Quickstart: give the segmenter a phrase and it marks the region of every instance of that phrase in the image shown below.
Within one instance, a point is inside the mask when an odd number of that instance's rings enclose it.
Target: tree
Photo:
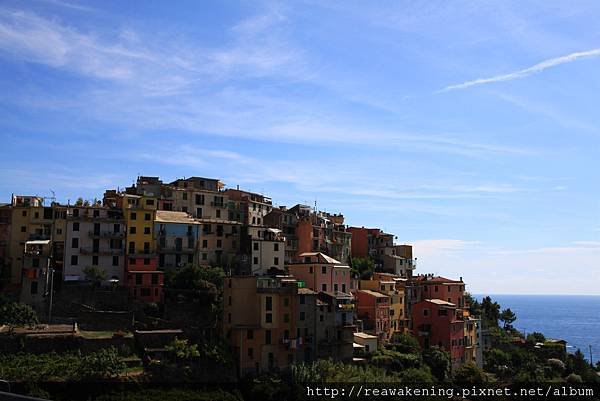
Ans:
[[[84,267],[83,272],[87,281],[91,282],[94,287],[97,287],[108,278],[106,271],[98,266],[89,266],[85,268]]]
[[[538,332],[533,332],[528,335],[526,340],[531,343],[544,343],[546,340],[545,336],[542,333]]]
[[[165,347],[166,351],[170,352],[179,360],[188,360],[201,355],[196,344],[189,344],[188,339],[181,339],[175,338],[172,342]]]
[[[4,324],[18,326],[33,325],[39,322],[36,312],[29,306],[24,304],[13,302],[5,302],[0,308],[0,325]]]
[[[454,382],[464,385],[472,385],[481,384],[485,382],[486,378],[484,373],[478,366],[473,363],[465,363],[459,367],[456,371],[454,375]]]
[[[476,316],[480,316],[482,312],[481,305],[470,293],[466,292],[465,292],[464,296],[465,302],[469,307],[469,311],[471,315]]]
[[[450,373],[451,364],[450,357],[448,353],[442,349],[434,346],[426,350],[424,350],[422,354],[423,360],[430,368],[433,375],[440,381],[445,381]]]
[[[500,315],[500,319],[504,324],[504,328],[507,329],[512,328],[512,324],[517,318],[515,313],[509,308],[507,308],[502,311]]]
[[[222,288],[225,274],[222,268],[218,267],[202,267],[192,264],[188,264],[180,269],[169,270],[165,276],[165,287],[176,289],[185,289],[196,290],[208,288],[207,283],[211,283],[218,288]]]
[[[390,343],[388,346],[396,351],[406,353],[420,353],[420,347],[418,341],[415,337],[408,333],[394,332],[391,339]]]
[[[500,305],[496,302],[492,301],[491,297],[487,296],[481,301],[481,312],[482,318],[484,322],[486,327],[498,327],[498,321],[500,317]]]
[[[374,262],[371,259],[367,258],[356,257],[351,260],[352,273],[358,275],[361,280],[367,280],[371,278],[375,268]]]

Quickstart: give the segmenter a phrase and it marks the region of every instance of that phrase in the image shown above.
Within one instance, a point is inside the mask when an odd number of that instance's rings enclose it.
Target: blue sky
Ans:
[[[6,1],[0,3],[0,200],[8,202],[12,193],[48,195],[52,189],[60,200],[101,197],[104,189],[131,184],[137,174],[158,175],[165,180],[194,175],[221,178],[229,187],[239,186],[270,195],[276,204],[315,203],[323,210],[345,213],[348,224],[380,227],[397,235],[399,243],[414,243],[419,271],[464,278],[474,293],[525,293],[600,294],[600,112],[600,3],[595,1],[463,2],[382,2],[367,8],[364,2],[177,2],[74,2],[64,0]]]

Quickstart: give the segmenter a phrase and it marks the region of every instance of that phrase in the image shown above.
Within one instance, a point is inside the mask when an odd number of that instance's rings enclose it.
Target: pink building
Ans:
[[[349,266],[343,264],[337,260],[326,255],[320,252],[306,252],[299,255],[300,260],[296,263],[287,265],[290,274],[300,280],[305,282],[306,287],[318,292],[337,291],[345,293],[350,292],[351,286],[351,271]]]
[[[358,290],[355,292],[356,302],[356,306],[358,318],[363,320],[364,331],[378,336],[381,339],[386,339],[390,328],[390,296],[375,291],[367,290]]]

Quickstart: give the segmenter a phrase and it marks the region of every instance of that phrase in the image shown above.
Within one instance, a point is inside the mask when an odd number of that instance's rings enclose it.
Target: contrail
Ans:
[[[577,52],[567,55],[546,60],[527,68],[509,73],[488,78],[482,78],[448,86],[436,92],[436,93],[440,93],[460,89],[464,89],[474,86],[496,82],[507,81],[521,78],[540,72],[544,70],[558,65],[572,62],[582,58],[596,57],[600,56],[600,48],[590,50],[581,52]]]

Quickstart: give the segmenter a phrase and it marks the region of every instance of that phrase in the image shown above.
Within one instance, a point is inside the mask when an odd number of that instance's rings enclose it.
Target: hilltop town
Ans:
[[[186,337],[186,329],[199,330],[208,337],[222,337],[228,345],[239,376],[287,368],[290,364],[330,358],[336,361],[360,363],[399,333],[415,336],[423,350],[435,346],[448,352],[453,369],[469,361],[482,367],[481,320],[469,313],[462,277],[453,279],[415,272],[417,265],[411,245],[394,243],[395,235],[375,228],[345,226],[344,215],[321,212],[307,205],[275,206],[268,196],[238,189],[229,189],[218,179],[191,177],[164,183],[157,177],[139,177],[134,185],[123,190],[106,190],[101,201],[79,200],[72,204],[46,203],[42,197],[14,195],[10,203],[0,206],[0,264],[2,268],[2,293],[17,301],[31,306],[45,323],[79,323],[79,328],[131,331],[137,321],[144,321],[149,315],[161,318],[159,328],[177,330],[179,337]],[[165,284],[165,277],[187,267],[223,271],[222,293],[214,295],[223,312],[212,319],[207,316],[186,317],[186,303],[193,304],[183,288]]]

